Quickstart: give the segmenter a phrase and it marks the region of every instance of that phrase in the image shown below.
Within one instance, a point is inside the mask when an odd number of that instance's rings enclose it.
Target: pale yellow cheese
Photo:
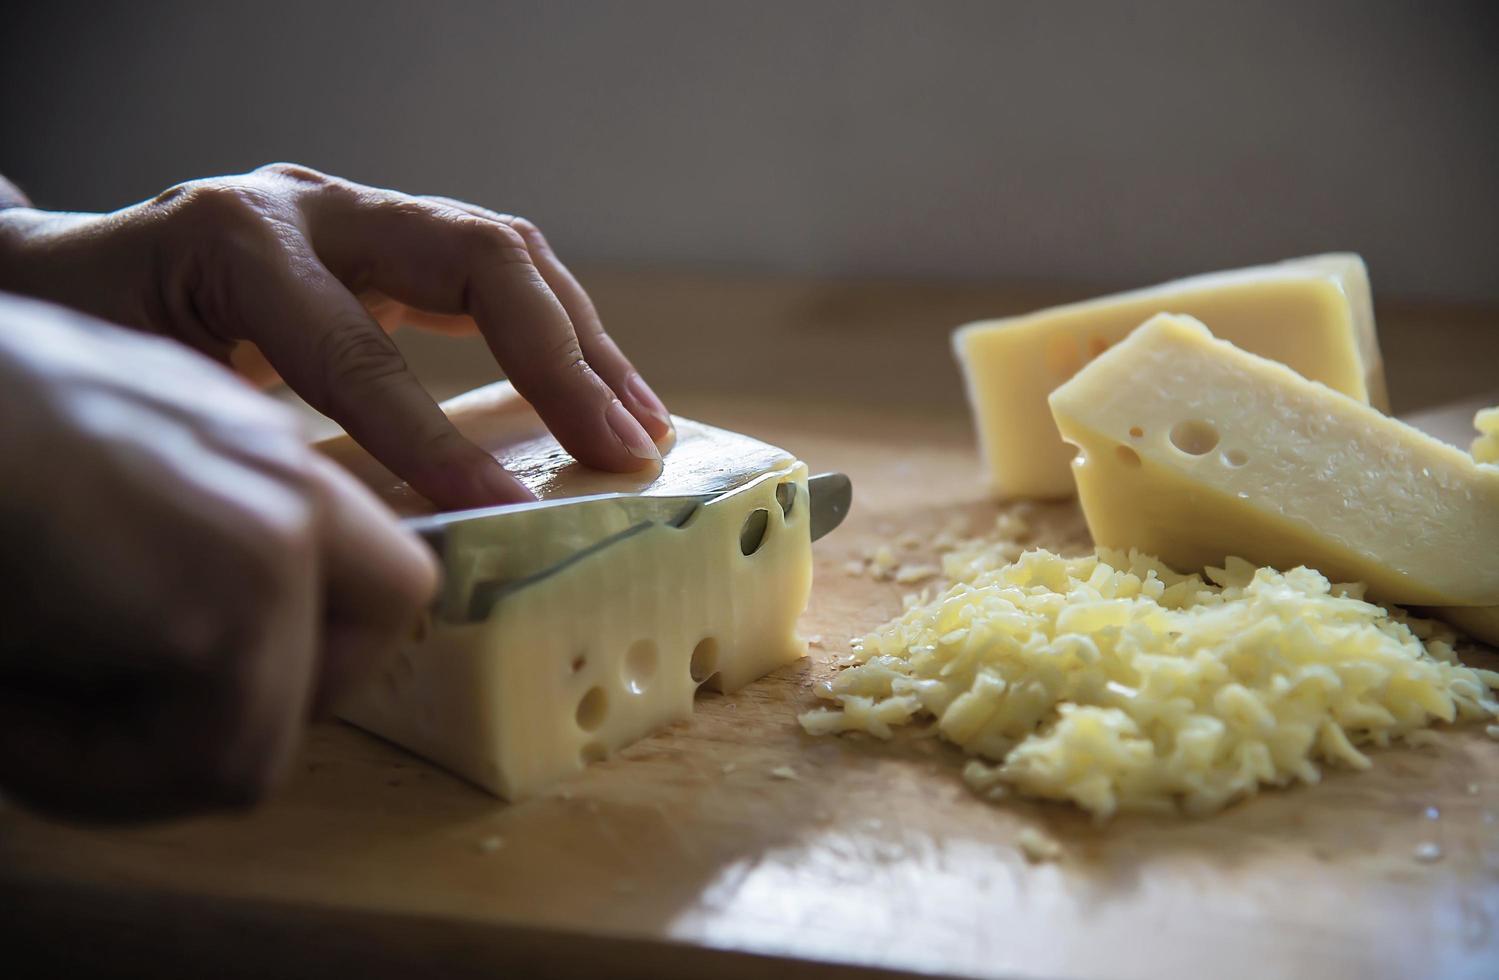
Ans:
[[[1123,811],[1208,813],[1269,785],[1318,782],[1324,764],[1361,769],[1372,764],[1358,746],[1415,740],[1434,722],[1493,720],[1499,713],[1499,674],[1463,666],[1454,654],[1454,637],[1435,623],[1412,619],[1362,600],[1360,586],[1337,586],[1309,568],[1281,572],[1233,560],[1204,577],[1178,574],[1151,557],[1107,551],[1073,560],[1033,550],[1014,563],[967,560],[953,586],[934,598],[909,602],[905,613],[854,642],[855,664],[818,688],[837,708],[808,711],[799,719],[809,733],[862,732],[889,739],[897,726],[930,719],[932,732],[975,756],[962,773],[972,788],[992,798],[1009,788],[1030,796],[1069,801],[1104,819]]]
[[[1284,569],[1307,564],[1336,580],[1365,582],[1380,601],[1434,606],[1499,604],[1499,468],[1477,465],[1470,456],[1278,364],[1213,338],[1205,326],[1190,318],[1160,314],[1096,360],[1051,395],[1052,410],[1063,437],[1081,449],[1072,466],[1090,531],[1099,547],[1138,547],[1185,571],[1216,564],[1229,555]]]
[[[1357,254],[1332,254],[1195,277],[1010,318],[977,322],[958,329],[952,340],[963,373],[992,490],[1001,496],[1065,497],[1075,492],[1068,466],[1070,454],[1057,433],[1046,406],[1047,396],[1081,367],[1158,312],[1184,313],[1205,321],[1218,337],[1287,365],[1354,398],[1388,408],[1366,268]]]
[[[500,600],[485,622],[463,625],[434,620],[426,636],[402,651],[378,680],[338,710],[341,717],[430,759],[507,799],[522,798],[663,726],[688,717],[699,685],[730,692],[806,653],[795,626],[812,586],[807,467],[782,450],[749,438],[678,417],[659,472],[611,475],[581,468],[562,452],[535,415],[507,386],[491,386],[444,405],[464,433],[489,450],[543,498],[620,491],[672,495],[738,488],[702,508],[681,528],[659,526],[624,539]],[[325,448],[407,513],[431,509],[350,443],[343,439]],[[740,530],[755,511],[766,511],[767,531],[757,550],[743,555]],[[777,499],[777,489],[788,483],[796,489],[789,511]]]
[[[1472,455],[1479,463],[1499,464],[1499,406],[1482,410],[1475,415],[1474,424],[1481,434],[1474,441],[1471,448]]]
[[[1439,616],[1471,637],[1499,648],[1499,606],[1467,608],[1450,607],[1428,610],[1431,614]],[[1478,411],[1473,423],[1481,435],[1472,442],[1471,452],[1477,462],[1485,464],[1499,464],[1499,406]]]

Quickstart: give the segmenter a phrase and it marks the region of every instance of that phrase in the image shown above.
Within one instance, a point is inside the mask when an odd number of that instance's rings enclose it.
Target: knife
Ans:
[[[618,493],[552,499],[405,519],[403,524],[423,539],[436,553],[444,569],[442,586],[433,608],[441,619],[459,623],[481,621],[504,596],[548,577],[609,546],[657,525],[681,527],[704,505],[735,489],[688,495],[658,496]],[[817,540],[841,524],[852,502],[851,480],[842,473],[825,473],[807,479],[811,540]],[[777,499],[789,513],[795,498],[778,490]],[[744,533],[758,541],[764,526],[753,527],[750,521]]]

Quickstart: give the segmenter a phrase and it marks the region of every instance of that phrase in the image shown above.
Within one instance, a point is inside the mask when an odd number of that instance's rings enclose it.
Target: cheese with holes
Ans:
[[[1070,454],[1057,433],[1046,405],[1047,396],[1089,361],[1158,312],[1182,313],[1204,320],[1217,336],[1288,366],[1351,397],[1387,410],[1387,399],[1366,268],[1357,254],[1329,254],[1240,270],[1210,274],[1010,318],[978,322],[958,329],[952,341],[963,374],[991,487],[999,496],[1066,497],[1075,492],[1068,466]]]
[[[1158,315],[1078,373],[1049,399],[1059,429],[1080,450],[1072,466],[1089,529],[1098,546],[1139,548],[1182,570],[1201,569],[1234,554],[1274,568],[1314,567],[1336,581],[1362,581],[1379,601],[1437,606],[1499,604],[1499,468],[1480,466],[1468,455],[1276,363],[1214,338],[1202,323],[1187,317]]]
[[[382,676],[339,710],[340,717],[430,759],[507,799],[521,798],[689,714],[699,685],[730,692],[806,654],[795,627],[809,596],[811,581],[810,518],[806,466],[787,453],[749,437],[678,418],[660,469],[639,474],[604,473],[581,467],[562,451],[533,411],[506,384],[470,393],[443,405],[458,426],[544,499],[615,491],[670,495],[730,490],[701,508],[680,528],[660,525],[612,544],[500,599],[486,621],[466,625],[434,620],[423,637],[400,652]],[[406,514],[430,512],[432,508],[346,438],[322,447]],[[766,512],[766,532],[749,555],[742,553],[741,530],[756,511]]]

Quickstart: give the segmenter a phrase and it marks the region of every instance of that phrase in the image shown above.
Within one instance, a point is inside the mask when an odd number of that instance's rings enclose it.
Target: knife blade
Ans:
[[[590,555],[656,525],[684,526],[701,506],[734,489],[687,495],[657,496],[616,493],[545,500],[405,519],[402,523],[434,549],[444,567],[443,585],[433,607],[439,617],[456,623],[482,620],[503,596],[549,576]],[[811,539],[816,540],[840,525],[851,505],[852,482],[842,473],[824,473],[808,479]],[[778,487],[777,500],[788,510],[793,504]]]

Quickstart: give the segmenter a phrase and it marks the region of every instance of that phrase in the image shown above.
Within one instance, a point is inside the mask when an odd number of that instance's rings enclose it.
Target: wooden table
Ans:
[[[931,531],[960,513],[981,529],[997,512],[981,492],[963,400],[947,349],[947,329],[964,320],[1038,306],[1061,297],[1049,292],[915,284],[782,282],[700,276],[596,274],[588,282],[617,335],[679,413],[755,433],[855,479],[857,505],[845,528],[817,545],[817,585],[803,624],[813,655],[732,696],[703,696],[695,716],[534,800],[508,806],[385,743],[340,724],[313,728],[298,775],[274,801],[257,811],[117,831],[54,826],[11,808],[0,812],[0,888],[9,964],[44,950],[58,963],[143,975],[268,976],[361,973],[368,976],[614,975],[647,977],[854,976],[911,973],[1021,977],[1492,977],[1499,974],[1499,744],[1473,729],[1443,733],[1436,747],[1378,752],[1371,773],[1333,773],[1321,786],[1268,793],[1207,820],[1122,819],[1101,829],[1065,806],[977,800],[960,782],[958,753],[933,741],[808,738],[794,717],[815,702],[810,687],[849,639],[898,612],[901,587],[845,574],[848,556],[906,530]],[[1482,392],[1499,364],[1499,313],[1380,307],[1394,398],[1402,411]],[[413,362],[441,395],[491,380],[493,371],[471,343],[405,337]],[[1044,508],[1042,544],[1081,548],[1086,534],[1072,503]],[[1061,861],[1031,865],[1014,844],[1024,827],[1042,828],[1065,848]],[[1412,849],[1428,840],[1442,846],[1442,861],[1418,863]]]

